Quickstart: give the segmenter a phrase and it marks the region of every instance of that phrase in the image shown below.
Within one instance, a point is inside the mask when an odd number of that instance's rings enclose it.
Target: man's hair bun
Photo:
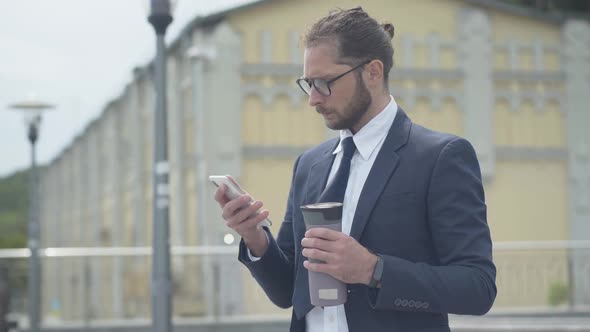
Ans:
[[[390,23],[386,23],[382,25],[382,28],[387,32],[391,39],[392,38],[394,37],[394,26]]]

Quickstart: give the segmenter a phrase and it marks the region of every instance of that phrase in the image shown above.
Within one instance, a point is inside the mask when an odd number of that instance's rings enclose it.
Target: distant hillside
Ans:
[[[26,247],[28,218],[28,171],[19,171],[11,175],[0,179],[0,249],[5,248],[19,248]]]

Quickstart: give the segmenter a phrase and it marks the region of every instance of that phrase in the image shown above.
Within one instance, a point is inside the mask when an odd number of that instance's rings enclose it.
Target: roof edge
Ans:
[[[466,2],[471,4],[512,14],[526,17],[558,25],[562,24],[569,19],[575,19],[590,20],[590,15],[579,14],[571,12],[556,11],[550,12],[540,10],[532,8],[528,8],[496,0],[465,0]]]

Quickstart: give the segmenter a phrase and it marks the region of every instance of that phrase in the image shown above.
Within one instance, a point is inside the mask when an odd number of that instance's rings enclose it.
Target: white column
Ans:
[[[588,129],[590,122],[590,112],[588,108],[588,95],[590,91],[590,26],[587,22],[579,20],[571,20],[566,22],[562,29],[562,64],[566,77],[565,91],[566,97],[567,130],[568,140],[569,200],[569,214],[570,234],[571,240],[590,240],[590,135]],[[587,284],[588,272],[578,268],[582,266],[576,265],[584,260],[582,256],[578,261],[574,252],[572,257],[573,263],[572,271],[574,303],[588,305],[590,301],[590,288],[582,286]]]
[[[134,193],[133,194],[133,237],[134,241],[133,245],[138,246],[146,245],[145,241],[146,213],[146,209],[144,197],[145,193],[144,190],[147,186],[145,182],[146,171],[145,166],[144,143],[144,132],[149,129],[144,126],[143,119],[144,109],[140,107],[142,103],[141,98],[145,98],[142,92],[142,79],[138,69],[134,73],[134,80],[129,90],[130,106],[133,116],[130,122],[132,142],[131,141],[132,151],[132,168],[134,173],[133,178]],[[144,99],[143,104],[148,103]]]
[[[213,197],[213,190],[207,178],[211,174],[231,174],[239,179],[241,175],[242,144],[241,139],[242,112],[241,105],[241,43],[240,38],[227,23],[220,23],[210,35],[197,37],[195,46],[188,52],[193,60],[193,105],[195,113],[195,130],[197,165],[198,219],[200,244],[215,245],[223,245],[223,236],[230,231],[221,219],[218,206]],[[235,262],[235,257],[231,257],[226,261],[225,257],[217,257],[205,263],[204,283],[213,283],[206,286],[206,304],[212,304],[215,308],[208,308],[208,313],[226,315],[239,311],[241,306],[241,291],[237,289],[230,289],[227,285],[241,286],[235,282],[235,275],[240,274],[240,267]],[[212,275],[215,270],[220,272],[217,276]]]
[[[171,227],[170,232],[172,245],[183,245],[186,219],[185,214],[185,200],[183,188],[184,180],[184,174],[183,170],[185,162],[184,153],[184,137],[183,112],[180,93],[180,86],[179,81],[182,76],[180,69],[182,67],[180,62],[176,57],[172,55],[168,57],[168,87],[169,131],[169,150],[171,171],[170,172],[170,179],[172,195],[171,200]],[[178,259],[173,258],[173,265],[178,264]]]
[[[91,193],[92,179],[95,175],[95,171],[91,162],[90,136],[90,132],[87,128],[79,142],[81,148],[80,159],[80,168],[79,172],[80,178],[80,185],[82,192],[80,195],[82,199],[81,208],[81,230],[80,234],[81,246],[92,246],[92,222],[91,207],[94,203],[91,197]],[[92,308],[91,304],[92,290],[90,271],[92,264],[95,263],[96,258],[88,258],[82,260],[81,267],[82,301],[81,307],[82,313],[82,318],[85,323],[92,319]]]
[[[61,245],[67,247],[73,246],[73,233],[72,229],[73,217],[73,197],[71,189],[72,189],[72,167],[71,145],[61,154],[63,175],[62,179],[63,183],[63,208],[64,213],[62,221],[62,231],[63,235]],[[66,319],[73,319],[73,295],[75,291],[75,288],[72,282],[73,272],[72,258],[61,258],[62,263],[61,268],[64,274],[63,282],[65,287],[62,288],[63,293],[62,302],[63,314]]]
[[[493,118],[494,101],[493,97],[492,58],[493,44],[489,19],[484,11],[476,9],[465,9],[459,16],[459,39],[458,50],[459,60],[465,76],[464,81],[463,111],[464,119],[464,132],[466,137],[474,146],[477,153],[483,178],[490,178],[494,175],[495,161],[495,155],[493,131]]]
[[[54,183],[55,177],[54,173],[55,165],[54,161],[43,169],[39,169],[39,193],[38,197],[39,207],[39,219],[41,230],[40,238],[41,248],[54,247],[55,242],[54,238],[56,234],[57,229],[54,225],[55,219],[55,200],[54,190],[57,189]],[[42,301],[41,305],[43,321],[46,321],[45,315],[51,312],[51,303],[53,298],[56,297],[57,283],[55,262],[50,263],[46,260],[42,260],[43,268],[43,272],[41,281]]]
[[[71,145],[72,173],[71,171],[72,183],[73,203],[72,210],[74,211],[72,221],[72,229],[74,229],[73,240],[72,245],[77,247],[84,246],[84,242],[82,240],[82,236],[85,223],[83,216],[83,208],[82,199],[84,195],[84,184],[82,176],[82,163],[83,147],[79,136]],[[82,320],[84,313],[84,296],[85,292],[83,274],[83,261],[79,260],[75,260],[71,262],[72,268],[72,272],[75,282],[75,292],[73,304],[73,308],[74,318],[78,320]]]
[[[590,123],[590,112],[588,108],[588,94],[590,90],[590,26],[587,22],[573,20],[567,22],[563,28],[563,65],[566,76],[566,107],[568,131],[569,164],[571,191],[571,207],[570,211],[572,231],[572,238],[579,240],[590,240],[590,234],[590,190],[590,136],[587,128]]]
[[[207,126],[205,130],[207,157],[210,161],[208,171],[220,174],[231,174],[241,179],[242,147],[241,130],[242,126],[241,71],[242,60],[241,53],[241,40],[238,34],[226,22],[217,26],[210,37],[212,43],[217,51],[217,56],[210,62],[210,66],[205,73],[208,83],[205,87],[206,94],[209,98],[204,99],[206,114],[206,123],[222,124],[225,128],[221,131],[214,126]],[[241,311],[242,301],[241,283],[236,282],[235,276],[240,275],[241,271],[239,264],[235,264],[235,257],[221,256],[217,260],[219,274],[217,280],[219,299],[217,310],[220,315],[231,315]],[[206,184],[208,193],[208,204],[213,208],[208,211],[207,220],[211,226],[213,243],[217,245],[224,245],[223,236],[230,231],[221,219],[217,204],[213,199],[210,184]],[[223,90],[223,98],[215,97]]]
[[[131,114],[129,123],[132,155],[131,165],[132,171],[133,201],[132,205],[133,209],[132,233],[132,246],[142,246],[146,245],[145,234],[145,227],[147,226],[146,213],[147,208],[144,197],[147,186],[146,181],[146,176],[144,148],[145,144],[144,134],[146,130],[152,130],[144,125],[143,120],[144,109],[141,107],[142,103],[141,98],[145,98],[142,88],[142,79],[138,70],[136,69],[133,82],[129,88],[129,106]],[[136,315],[145,314],[150,314],[148,309],[149,303],[144,302],[141,298],[132,298],[127,305],[131,306],[131,312],[135,311]],[[149,280],[149,271],[145,265],[146,259],[141,257],[131,260],[134,277],[138,275],[138,269],[144,268],[146,275],[146,280]],[[148,292],[145,297],[146,299],[150,296]],[[148,103],[144,99],[143,104]],[[140,282],[134,280],[131,282]],[[145,312],[141,311],[145,308]]]
[[[201,36],[197,31],[196,41],[196,45],[189,49],[187,56],[192,60],[192,95],[193,99],[192,103],[194,115],[194,138],[195,142],[196,170],[197,212],[197,219],[198,245],[204,246],[212,245],[211,233],[208,220],[209,210],[213,207],[210,203],[211,190],[208,186],[208,182],[207,178],[208,174],[208,165],[205,126],[206,128],[205,104],[204,100],[205,96],[205,81],[204,77],[205,65],[216,56],[216,51],[214,48],[205,46],[202,41]],[[203,302],[205,306],[205,310],[207,317],[212,317],[216,315],[214,307],[216,300],[215,296],[216,292],[213,286],[214,281],[213,270],[212,266],[213,262],[212,257],[206,256],[201,257],[201,265],[200,278],[202,285]]]
[[[112,195],[111,236],[111,246],[116,247],[121,246],[122,242],[122,235],[124,231],[122,213],[123,201],[124,197],[123,193],[122,158],[125,158],[123,154],[127,152],[122,150],[123,143],[121,133],[122,128],[120,127],[122,115],[122,110],[118,102],[112,102],[104,120],[107,126],[106,130],[109,136],[107,140],[112,145],[108,147],[111,161],[108,168],[112,182],[112,191],[108,194]],[[112,310],[113,318],[118,319],[123,317],[123,289],[122,285],[123,279],[123,263],[124,257],[116,256],[113,259],[112,286]]]
[[[93,152],[94,165],[96,165],[96,176],[92,191],[94,198],[94,216],[93,220],[94,236],[93,244],[96,246],[103,246],[101,239],[103,218],[103,210],[102,201],[104,181],[106,177],[104,171],[105,162],[103,155],[104,138],[101,132],[102,120],[99,119],[94,122],[93,135],[93,144],[94,154]],[[97,318],[104,318],[105,304],[101,301],[103,296],[104,287],[102,277],[102,272],[104,267],[103,260],[98,260],[92,265],[91,282],[93,286],[93,295],[92,308]]]

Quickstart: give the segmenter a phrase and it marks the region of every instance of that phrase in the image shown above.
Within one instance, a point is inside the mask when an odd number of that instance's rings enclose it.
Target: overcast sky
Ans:
[[[30,166],[30,149],[22,116],[18,112],[9,110],[8,105],[24,100],[31,94],[36,94],[39,99],[56,105],[56,110],[44,114],[38,146],[38,158],[41,163],[46,163],[58,155],[89,122],[100,114],[104,105],[122,92],[125,85],[131,81],[133,68],[147,63],[155,53],[155,39],[153,29],[146,20],[148,0],[1,0],[0,5],[0,46],[0,177]],[[168,40],[172,40],[192,18],[232,7],[253,0],[177,0],[174,20],[167,34]]]

